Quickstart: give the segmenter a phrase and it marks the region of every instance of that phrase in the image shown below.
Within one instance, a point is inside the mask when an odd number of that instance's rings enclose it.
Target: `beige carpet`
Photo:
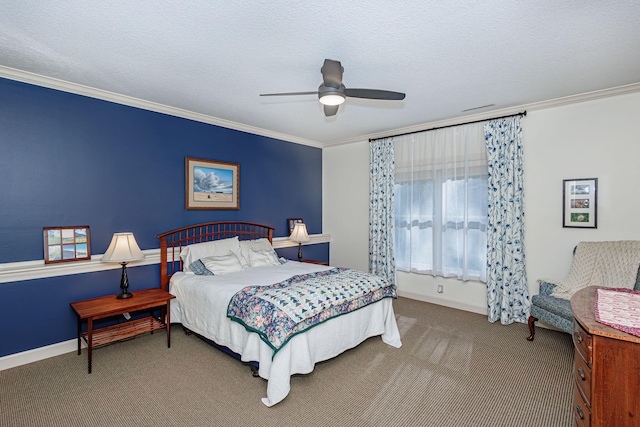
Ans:
[[[375,337],[332,360],[318,364],[311,374],[292,377],[292,392],[284,401],[269,409],[259,401],[266,393],[266,381],[251,376],[248,367],[206,344],[196,337],[184,335],[179,324],[172,327],[172,349],[166,349],[166,334],[158,333],[107,346],[94,352],[93,374],[86,374],[86,351],[81,356],[71,353],[0,372],[0,426],[404,426],[572,426],[572,345],[570,335],[540,328],[533,343],[526,341],[528,330],[524,324],[505,326],[490,323],[483,316],[400,297],[394,304],[403,342],[403,348],[394,349]]]

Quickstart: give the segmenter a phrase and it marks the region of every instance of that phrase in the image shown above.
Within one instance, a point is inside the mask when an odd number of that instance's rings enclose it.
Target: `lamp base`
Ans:
[[[117,295],[116,299],[127,299],[133,297],[133,294],[128,292],[128,285],[129,287],[128,280],[126,266],[127,262],[121,262],[122,268],[121,284],[120,285],[121,289],[121,293]]]

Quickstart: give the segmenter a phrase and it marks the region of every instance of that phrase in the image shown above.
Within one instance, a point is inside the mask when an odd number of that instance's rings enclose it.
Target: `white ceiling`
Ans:
[[[250,1],[198,0],[76,1],[0,0],[0,64],[6,77],[9,68],[24,71],[196,113],[233,127],[243,126],[294,141],[325,146],[481,112],[497,110],[640,82],[640,1],[626,0],[455,1],[415,0],[324,1],[270,0]],[[315,91],[323,80],[319,70],[325,58],[340,60],[345,70],[343,82],[347,88],[370,88],[406,92],[405,101],[379,101],[348,98],[335,117],[325,118],[320,104],[314,95],[270,98],[259,97],[259,93]],[[488,105],[492,106],[466,112],[462,111]]]

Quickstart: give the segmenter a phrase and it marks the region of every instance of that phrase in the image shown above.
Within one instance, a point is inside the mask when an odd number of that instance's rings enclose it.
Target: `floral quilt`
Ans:
[[[228,306],[227,317],[243,325],[247,330],[258,333],[263,341],[274,350],[274,354],[294,336],[330,319],[358,309],[385,298],[397,298],[397,290],[395,285],[389,283],[383,278],[359,271],[345,268],[335,268],[324,271],[294,276],[282,282],[267,286],[247,286],[233,296]]]

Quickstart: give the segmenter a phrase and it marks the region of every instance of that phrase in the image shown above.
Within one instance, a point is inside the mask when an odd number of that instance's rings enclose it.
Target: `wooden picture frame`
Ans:
[[[218,161],[186,157],[185,162],[185,210],[240,210],[240,164]]]
[[[563,228],[597,228],[597,190],[598,178],[585,178],[583,179],[569,179],[563,180]]]
[[[90,230],[89,226],[66,226],[62,227],[43,227],[44,253],[44,262],[47,264],[76,261],[91,259],[90,234]]]
[[[287,221],[288,228],[289,232],[289,236],[292,233],[296,223],[303,223],[303,219],[301,218],[288,218]]]

